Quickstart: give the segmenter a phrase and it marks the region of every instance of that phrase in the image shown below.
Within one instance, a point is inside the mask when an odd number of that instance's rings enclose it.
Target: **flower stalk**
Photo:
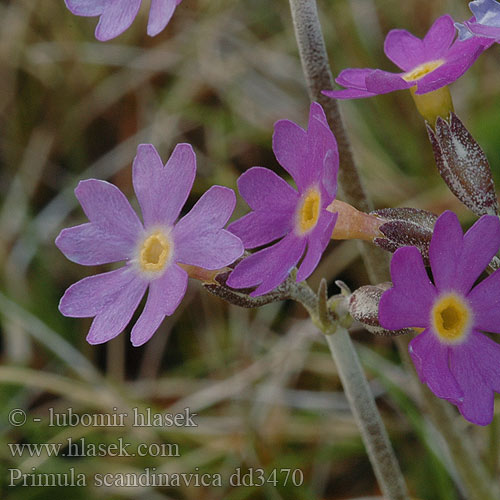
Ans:
[[[326,290],[326,282],[322,281],[318,294],[315,294],[305,282],[298,283],[290,291],[290,298],[303,303],[311,316],[312,321],[324,334],[333,359],[336,365],[345,393],[359,429],[365,446],[379,484],[386,500],[409,500],[407,489],[386,430],[376,406],[374,397],[370,390],[368,383],[357,354],[351,341],[348,330],[342,325],[342,318],[338,318],[327,309]]]
[[[351,148],[336,100],[329,98],[322,94],[322,90],[333,88],[333,80],[319,19],[315,0],[290,0],[290,4],[296,39],[310,99],[321,104],[325,112],[329,124],[337,140],[339,155],[339,188],[341,196],[345,201],[363,212],[370,212],[373,208],[361,182],[361,178],[355,163]],[[384,281],[387,265],[387,260],[382,250],[360,241],[360,247],[364,261],[372,283]]]

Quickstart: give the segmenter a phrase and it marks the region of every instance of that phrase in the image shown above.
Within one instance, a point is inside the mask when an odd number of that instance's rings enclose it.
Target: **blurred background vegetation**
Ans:
[[[130,30],[108,43],[98,43],[92,34],[97,20],[72,16],[61,0],[1,0],[0,5],[0,281],[0,497],[11,499],[134,499],[239,500],[248,499],[293,500],[362,498],[380,494],[326,346],[298,304],[274,303],[256,311],[228,306],[193,282],[176,314],[166,320],[149,343],[138,349],[129,345],[129,330],[105,345],[91,346],[84,340],[91,321],[63,318],[56,309],[60,296],[71,283],[107,268],[85,268],[67,261],[52,243],[61,228],[86,221],[73,192],[79,180],[92,177],[110,180],[132,198],[131,165],[138,143],[152,142],[166,161],[176,142],[192,142],[198,157],[198,175],[186,209],[214,182],[234,188],[237,177],[251,166],[260,165],[279,170],[270,146],[273,122],[286,117],[305,126],[309,104],[295,44],[287,0],[183,0],[166,30],[154,39],[146,37],[147,1]],[[437,175],[425,128],[407,92],[341,104],[365,183],[377,207],[412,206],[437,212],[450,208],[458,212],[465,224],[473,223],[472,215],[459,205]],[[457,500],[465,498],[441,441],[426,414],[389,338],[376,338],[361,330],[353,335],[413,496],[422,499]],[[395,69],[383,54],[383,37],[392,28],[404,28],[422,37],[435,18],[448,12],[459,21],[469,16],[467,3],[454,0],[319,0],[322,23],[334,74],[346,67],[375,67]],[[142,472],[147,467],[165,472],[218,472],[228,477],[236,468],[298,468],[304,472],[304,486],[191,488],[65,488],[7,487],[9,467],[31,473],[34,466],[38,472],[66,472],[71,466],[90,477],[97,472]],[[488,154],[496,179],[499,173],[500,50],[493,46],[452,89],[456,110]],[[60,412],[100,413],[149,406],[155,411],[176,412],[188,407],[198,415],[196,429],[53,427],[31,421],[35,417],[46,418],[49,406]],[[13,457],[6,443],[61,443],[69,437],[95,443],[113,443],[120,437],[131,443],[178,443],[181,457],[85,457],[79,458]],[[335,293],[334,279],[343,279],[352,289],[368,282],[354,242],[334,242],[310,281],[313,287],[325,275]],[[492,470],[498,475],[497,424],[487,428],[467,427]],[[22,428],[9,426],[6,415],[14,407],[28,410],[29,420]],[[240,199],[235,218],[248,210]]]

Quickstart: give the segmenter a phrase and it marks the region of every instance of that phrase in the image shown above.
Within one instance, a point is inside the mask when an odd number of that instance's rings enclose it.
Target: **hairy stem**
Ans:
[[[316,0],[290,0],[292,16],[303,69],[310,98],[322,105],[330,126],[334,133],[338,144],[339,154],[339,186],[342,199],[365,213],[374,209],[363,187],[359,173],[355,164],[351,148],[336,100],[324,96],[321,91],[333,88],[333,81],[317,11]],[[382,275],[386,273],[387,265],[387,258],[381,250],[364,242],[359,242],[361,253],[372,282],[380,282],[385,280]]]
[[[322,309],[321,302],[326,290],[326,283],[323,283],[318,294],[314,293],[306,283],[302,282],[297,284],[295,288],[291,290],[291,298],[305,304],[315,325],[324,333],[334,361],[336,365],[345,393],[359,429],[385,500],[409,500],[408,494],[405,483],[386,431],[364,373],[362,367],[347,330],[337,322],[336,318]]]
[[[405,483],[391,445],[385,428],[380,416],[357,354],[351,341],[348,331],[344,328],[339,326],[334,334],[325,336],[333,358],[337,367],[344,391],[356,420],[378,481],[382,491],[384,499],[391,500],[408,500],[409,498]]]

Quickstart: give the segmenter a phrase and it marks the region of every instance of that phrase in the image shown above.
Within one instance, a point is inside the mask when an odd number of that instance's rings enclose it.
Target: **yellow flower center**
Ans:
[[[162,231],[156,231],[147,237],[142,244],[139,255],[139,261],[142,271],[161,271],[165,266],[172,252],[172,245],[168,238]]]
[[[412,70],[404,74],[402,77],[405,81],[409,82],[418,80],[435,70],[444,64],[444,60],[438,59],[440,60],[430,61],[422,64],[418,66]]]
[[[461,341],[469,331],[470,321],[470,311],[467,305],[462,298],[454,294],[450,294],[442,297],[434,304],[431,314],[434,329],[442,341],[449,343],[453,343]]]
[[[305,195],[299,207],[297,221],[297,228],[299,233],[303,234],[308,232],[316,226],[319,216],[321,204],[321,195],[317,188],[310,188]]]

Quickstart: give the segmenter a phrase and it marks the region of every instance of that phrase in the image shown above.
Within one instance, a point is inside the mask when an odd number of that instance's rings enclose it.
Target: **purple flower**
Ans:
[[[383,294],[379,308],[379,319],[382,326],[389,329],[416,327],[425,330],[410,342],[410,353],[421,380],[428,385],[434,394],[455,404],[466,419],[478,425],[487,425],[493,419],[494,392],[500,392],[500,345],[479,331],[500,333],[500,271],[495,272],[474,287],[474,284],[500,247],[500,221],[496,216],[484,215],[464,235],[456,215],[448,210],[438,218],[430,245],[429,254],[434,284],[430,280],[426,272],[421,255],[416,247],[405,247],[395,251],[391,264],[392,288]]]
[[[484,39],[476,38],[464,41],[454,40],[456,32],[452,18],[448,15],[444,15],[436,20],[424,38],[420,39],[405,30],[391,30],[385,39],[384,48],[386,56],[401,69],[402,73],[393,73],[377,69],[366,68],[362,69],[351,68],[342,71],[335,81],[346,88],[342,90],[330,91],[322,91],[327,96],[340,99],[362,98],[404,89],[416,88],[415,94],[419,95],[434,91],[453,82],[463,75],[472,65],[478,57],[486,48]]]
[[[99,16],[100,18],[95,33],[96,38],[101,41],[106,41],[116,37],[121,34],[130,27],[136,16],[141,6],[142,0],[65,0],[67,8],[75,15],[90,17]],[[147,29],[148,35],[154,36],[160,33],[166,26],[170,20],[177,6],[183,0],[151,0],[151,4]]]
[[[112,271],[85,278],[69,287],[60,301],[59,310],[67,317],[95,317],[86,340],[92,344],[103,343],[120,334],[128,324],[149,286],[146,304],[131,332],[132,345],[139,346],[149,340],[166,316],[174,313],[185,293],[189,274],[178,264],[192,265],[211,270],[222,268],[241,256],[243,252],[241,240],[223,228],[233,211],[236,202],[234,192],[226,187],[214,186],[203,195],[186,216],[175,222],[189,194],[195,177],[196,161],[194,152],[189,144],[177,145],[165,167],[152,144],[139,145],[133,168],[133,184],[142,212],[144,225],[139,219],[124,195],[118,188],[108,182],[92,179],[80,182],[74,192],[90,222],[62,230],[55,243],[68,259],[83,265],[97,265],[125,260],[124,266]]]
[[[337,215],[325,210],[335,197],[337,188],[338,154],[336,140],[328,126],[324,111],[318,103],[311,103],[307,132],[291,121],[285,120],[276,122],[273,140],[273,149],[279,163],[291,175],[297,186],[298,192],[271,170],[260,167],[252,167],[238,179],[239,192],[253,211],[230,225],[228,229],[242,239],[245,248],[255,248],[280,239],[274,244],[251,255],[238,264],[226,283],[233,288],[245,288],[260,285],[250,295],[255,296],[267,293],[282,283],[305,253],[297,274],[297,282],[306,279],[315,269],[331,237]]]
[[[469,3],[469,6],[474,16],[463,23],[456,23],[455,25],[458,30],[460,39],[465,40],[475,36],[487,38],[496,41],[500,41],[500,3],[494,0],[477,0]]]

